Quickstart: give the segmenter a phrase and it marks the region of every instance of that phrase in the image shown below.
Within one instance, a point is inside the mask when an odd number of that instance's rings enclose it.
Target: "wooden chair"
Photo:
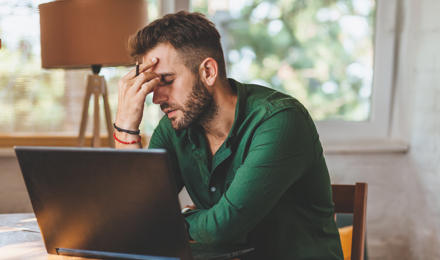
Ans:
[[[335,206],[335,213],[353,213],[353,226],[351,250],[351,260],[363,260],[364,258],[365,243],[366,223],[366,218],[367,196],[368,187],[367,183],[357,183],[354,185],[344,185],[334,184],[332,185],[333,199]]]

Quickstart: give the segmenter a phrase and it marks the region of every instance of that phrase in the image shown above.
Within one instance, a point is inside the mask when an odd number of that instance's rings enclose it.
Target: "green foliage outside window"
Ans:
[[[215,22],[223,37],[229,75],[241,81],[260,83],[290,94],[300,100],[309,110],[315,120],[340,119],[350,121],[363,121],[369,119],[372,86],[373,40],[375,9],[374,0],[236,0],[222,6],[206,0],[194,0],[192,4],[193,10],[206,14]]]

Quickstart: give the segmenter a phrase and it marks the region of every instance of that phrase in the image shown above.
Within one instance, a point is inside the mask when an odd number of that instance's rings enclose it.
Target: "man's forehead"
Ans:
[[[177,52],[174,47],[170,44],[166,43],[159,44],[148,52],[142,58],[142,63],[150,63],[153,58],[158,58],[159,60],[158,64],[155,66],[154,71],[157,73],[168,73],[173,72],[175,73],[179,66],[182,66],[183,64]]]

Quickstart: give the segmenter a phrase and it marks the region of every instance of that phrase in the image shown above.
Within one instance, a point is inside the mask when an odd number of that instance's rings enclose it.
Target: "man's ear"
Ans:
[[[202,61],[202,62],[199,67],[199,72],[200,78],[202,81],[206,86],[213,86],[218,76],[218,65],[215,59],[209,57]]]

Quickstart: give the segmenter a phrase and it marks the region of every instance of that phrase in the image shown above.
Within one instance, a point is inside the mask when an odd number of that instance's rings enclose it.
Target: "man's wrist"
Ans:
[[[135,130],[125,129],[120,127],[116,125],[116,123],[113,124],[113,125],[115,129],[119,132],[122,132],[134,135],[138,135],[140,134],[140,130],[139,129]]]
[[[132,131],[137,131],[139,128],[140,123],[136,124],[136,123],[125,122],[117,119],[114,123],[114,124],[120,128]]]
[[[136,135],[123,132],[121,132],[115,129],[114,132],[116,138],[125,142],[129,142],[138,141],[141,139],[140,135]]]
[[[129,149],[133,149],[142,148],[142,139],[140,135],[134,135],[114,130],[113,136],[115,140],[115,148]]]

